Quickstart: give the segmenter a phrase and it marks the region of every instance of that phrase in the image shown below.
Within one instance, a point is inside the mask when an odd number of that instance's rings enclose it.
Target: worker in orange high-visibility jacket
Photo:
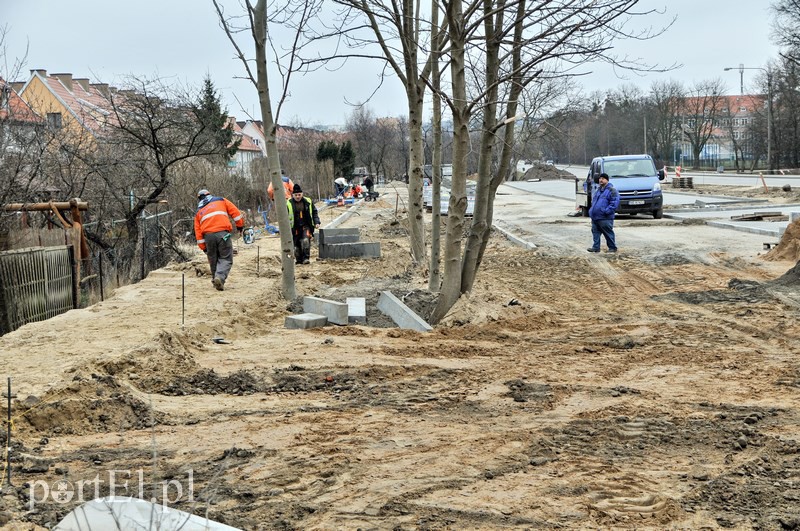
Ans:
[[[194,221],[195,234],[198,245],[207,255],[211,270],[213,286],[220,291],[224,290],[224,286],[233,264],[232,224],[229,218],[233,220],[240,235],[243,231],[244,225],[244,216],[234,204],[225,198],[212,196],[208,190],[203,189],[198,192],[198,209]]]
[[[284,173],[281,178],[284,189],[285,200],[287,200],[291,198],[294,185],[293,181],[287,176]],[[274,190],[273,185],[270,181],[267,191],[269,199],[273,201],[275,200],[274,195]]]

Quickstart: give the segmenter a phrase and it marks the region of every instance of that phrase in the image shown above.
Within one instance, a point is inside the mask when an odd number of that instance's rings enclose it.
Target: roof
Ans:
[[[0,97],[0,120],[8,120],[16,122],[29,123],[37,123],[42,121],[42,118],[35,113],[30,107],[4,79],[0,78],[0,90],[5,95]]]
[[[33,71],[31,78],[22,89],[22,94],[34,78],[38,78],[43,84],[74,117],[86,130],[95,135],[101,132],[105,126],[113,117],[109,100],[101,91],[98,86],[87,83],[81,83],[86,79],[72,79],[71,74],[61,74],[47,75],[46,71]],[[68,86],[63,83],[60,76],[68,80]]]
[[[601,159],[605,161],[630,160],[651,159],[650,155],[644,154],[632,154],[630,155],[618,155],[612,156],[596,157],[595,160]]]
[[[239,124],[241,122],[236,122],[233,118],[229,121],[232,123],[234,135],[241,140],[238,149],[240,151],[247,151],[262,152],[261,148],[257,145],[249,135],[243,133],[242,128]]]

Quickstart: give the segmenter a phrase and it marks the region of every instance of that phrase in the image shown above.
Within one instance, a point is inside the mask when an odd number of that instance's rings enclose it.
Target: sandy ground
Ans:
[[[491,528],[792,529],[800,527],[800,323],[800,272],[792,270],[798,258],[786,250],[800,230],[791,226],[781,248],[766,261],[757,236],[654,219],[618,223],[621,254],[586,254],[589,229],[587,220],[563,217],[550,199],[528,197],[523,218],[513,220],[538,247],[523,251],[497,234],[490,244],[475,288],[431,334],[395,329],[372,308],[380,290],[390,289],[422,313],[431,307],[426,280],[410,264],[402,203],[389,190],[379,202],[363,204],[344,226],[360,226],[363,241],[381,241],[381,260],[316,261],[298,268],[297,293],[343,300],[347,295],[368,297],[370,325],[286,331],[283,318],[299,304],[279,298],[278,241],[267,236],[240,248],[225,292],[214,292],[202,253],[190,263],[169,266],[97,305],[25,327],[0,339],[0,359],[13,383],[13,486],[3,489],[0,518],[6,529],[36,529],[53,525],[99,484],[99,495],[109,494],[109,473],[129,486],[117,495],[160,494],[166,481],[169,505],[244,529],[487,529]],[[498,197],[498,212],[513,210],[520,198]],[[323,212],[326,222],[341,212]]]

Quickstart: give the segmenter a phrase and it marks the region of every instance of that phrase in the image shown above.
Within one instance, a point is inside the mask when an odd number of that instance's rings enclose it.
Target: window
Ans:
[[[62,126],[62,117],[61,113],[47,113],[47,122],[50,127],[54,129],[60,129]]]
[[[745,107],[739,107],[739,112],[747,112],[747,108]]]

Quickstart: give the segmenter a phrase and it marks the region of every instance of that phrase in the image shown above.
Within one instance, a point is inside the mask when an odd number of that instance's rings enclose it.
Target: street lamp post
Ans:
[[[759,70],[765,73],[767,77],[768,92],[767,125],[767,161],[768,171],[772,173],[771,143],[772,115],[772,76],[770,70],[762,67],[746,67],[742,64],[740,64],[738,69],[740,73],[740,79],[743,79],[743,70]],[[726,67],[723,71],[730,71],[737,68],[731,67]],[[743,82],[741,86],[743,93]]]

